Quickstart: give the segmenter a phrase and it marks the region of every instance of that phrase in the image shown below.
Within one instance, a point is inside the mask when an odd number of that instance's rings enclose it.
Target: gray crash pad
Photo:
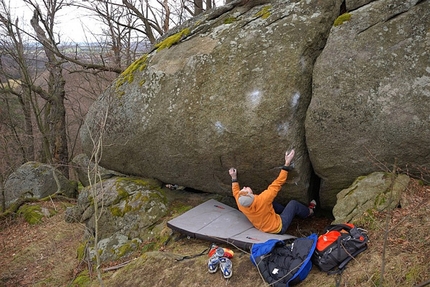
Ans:
[[[264,233],[254,228],[247,218],[239,210],[212,199],[203,203],[168,222],[167,226],[173,230],[187,235],[191,237],[218,243],[227,243],[236,247],[249,250],[254,243],[261,243],[271,239],[287,240],[296,238],[294,236],[285,234],[281,235],[277,234]]]

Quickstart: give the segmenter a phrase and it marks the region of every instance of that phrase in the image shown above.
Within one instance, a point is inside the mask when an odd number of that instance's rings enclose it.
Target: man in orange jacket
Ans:
[[[270,184],[266,190],[259,194],[254,194],[250,187],[246,187],[240,188],[237,178],[237,170],[234,168],[230,168],[229,173],[232,180],[232,192],[240,211],[248,218],[255,228],[268,233],[277,233],[281,234],[285,233],[293,218],[296,216],[303,218],[313,215],[316,204],[315,200],[312,200],[308,207],[295,200],[291,200],[285,208],[274,200],[280,190],[287,179],[288,171],[292,169],[290,165],[296,151],[285,152],[285,163],[280,172],[279,176]]]

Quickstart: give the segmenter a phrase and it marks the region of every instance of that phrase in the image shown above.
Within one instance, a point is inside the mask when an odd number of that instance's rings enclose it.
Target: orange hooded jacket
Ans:
[[[286,182],[288,173],[286,170],[282,169],[276,179],[270,184],[266,190],[259,194],[254,194],[254,200],[249,207],[244,207],[238,202],[239,194],[241,189],[238,182],[232,182],[232,191],[238,207],[241,212],[247,217],[254,227],[264,232],[271,233],[279,233],[282,228],[282,222],[280,217],[274,210],[272,205],[273,201],[281,189],[283,184]]]

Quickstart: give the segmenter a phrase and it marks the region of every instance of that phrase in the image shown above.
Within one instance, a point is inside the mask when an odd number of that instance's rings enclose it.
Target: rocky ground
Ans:
[[[84,225],[64,223],[64,208],[71,204],[59,201],[36,203],[56,212],[55,216],[45,217],[39,224],[29,225],[21,216],[11,217],[0,221],[0,287],[19,286],[187,286],[267,286],[249,259],[249,254],[245,251],[226,245],[234,250],[232,279],[225,280],[220,273],[212,274],[207,273],[207,252],[210,242],[190,238],[174,233],[168,240],[145,242],[139,251],[122,261],[101,265],[100,279],[87,262],[78,260],[77,251],[83,237]],[[369,249],[348,265],[342,276],[328,275],[319,271],[315,266],[301,286],[423,286],[430,283],[430,270],[428,266],[430,255],[430,216],[430,187],[420,185],[417,181],[413,181],[404,197],[403,206],[391,212],[378,212],[363,215],[363,219],[356,224],[368,230],[370,240]],[[167,191],[170,200],[172,211],[165,221],[177,215],[184,206],[194,206],[214,196],[183,191]],[[306,236],[313,232],[321,233],[324,228],[332,220],[319,212],[313,219],[295,220],[289,229],[289,233],[298,236]],[[164,227],[162,233],[171,234],[170,228]],[[230,199],[220,199],[226,202]]]

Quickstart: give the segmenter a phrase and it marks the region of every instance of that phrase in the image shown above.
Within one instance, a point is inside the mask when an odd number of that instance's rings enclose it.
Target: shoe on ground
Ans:
[[[220,259],[224,254],[224,250],[222,249],[224,248],[218,247],[209,259],[208,264],[208,271],[209,273],[213,273],[217,272],[219,264],[220,264]]]
[[[222,257],[219,259],[220,263],[219,262],[220,271],[221,271],[224,278],[227,279],[231,277],[232,275],[232,263],[230,259],[225,257]]]
[[[220,261],[218,256],[211,256],[208,262],[208,271],[209,273],[213,273],[217,272]]]

